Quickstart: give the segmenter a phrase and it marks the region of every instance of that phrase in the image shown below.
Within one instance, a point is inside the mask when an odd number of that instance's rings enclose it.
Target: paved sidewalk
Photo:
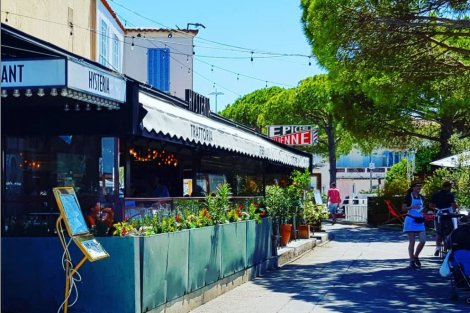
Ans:
[[[433,239],[431,234],[421,256],[423,268],[419,270],[408,269],[407,241],[400,229],[386,228],[371,228],[340,224],[330,225],[324,226],[331,240],[326,244],[315,248],[295,261],[252,281],[246,283],[207,303],[192,311],[194,313],[236,313],[267,312],[291,313],[351,312],[470,312],[470,305],[465,304],[464,297],[470,296],[470,292],[461,293],[461,298],[456,302],[449,301],[450,281],[439,276],[438,271],[441,261],[432,256],[434,249]]]

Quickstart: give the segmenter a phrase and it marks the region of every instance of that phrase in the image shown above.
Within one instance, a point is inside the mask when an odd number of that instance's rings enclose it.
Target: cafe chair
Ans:
[[[397,209],[395,208],[390,200],[386,199],[387,200],[384,200],[389,213],[389,217],[387,221],[384,222],[384,224],[389,224],[395,222],[399,222],[397,223],[403,224],[406,216],[406,213],[402,213]]]

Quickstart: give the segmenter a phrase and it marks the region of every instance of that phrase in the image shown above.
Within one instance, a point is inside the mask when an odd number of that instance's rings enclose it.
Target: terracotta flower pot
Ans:
[[[309,239],[310,237],[310,225],[299,225],[298,228],[298,237],[304,239]]]
[[[280,229],[281,239],[280,237],[281,242],[281,246],[286,246],[290,240],[292,228],[292,224],[282,224],[280,225]]]

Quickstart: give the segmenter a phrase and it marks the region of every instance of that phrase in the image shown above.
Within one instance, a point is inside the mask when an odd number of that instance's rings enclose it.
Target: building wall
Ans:
[[[193,40],[194,34],[190,32],[178,31],[180,32],[172,32],[169,30],[154,30],[136,29],[138,30],[127,29],[124,48],[124,74],[125,74],[139,81],[148,83],[147,50],[154,48],[170,48],[170,94],[185,100],[185,89],[193,89]],[[171,32],[172,38],[167,37]],[[134,46],[131,45],[134,41]]]
[[[383,188],[387,171],[395,164],[407,157],[407,151],[395,151],[383,149],[374,150],[371,154],[362,154],[358,149],[354,149],[346,155],[338,156],[337,165],[336,183],[341,192],[343,200],[347,196],[358,195],[362,193],[366,193],[372,188],[373,193]],[[326,192],[330,184],[329,173],[329,164],[325,158],[324,163],[318,161],[318,167],[313,169],[312,173],[319,173],[322,178],[322,193]],[[374,163],[374,169],[371,174],[368,168],[370,162]]]
[[[1,18],[2,22],[31,35],[58,46],[64,49],[89,59],[91,56],[91,39],[93,22],[91,17],[94,6],[95,0],[1,0]],[[71,22],[74,27],[69,27]]]
[[[96,61],[112,70],[122,73],[123,69],[124,37],[124,31],[103,3],[102,1],[97,1],[96,8],[96,27],[97,31],[96,33],[95,60]],[[106,41],[107,47],[107,53],[104,58],[100,58],[100,51],[102,44],[102,38]],[[106,34],[102,33],[102,29],[101,27],[104,22],[107,26],[107,30]],[[117,59],[116,61],[113,54],[117,53]],[[115,47],[114,42],[115,42],[117,47]]]

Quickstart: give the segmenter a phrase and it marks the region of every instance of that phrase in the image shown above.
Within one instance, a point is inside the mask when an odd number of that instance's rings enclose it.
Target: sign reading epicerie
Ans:
[[[273,126],[268,126],[268,136],[274,140],[282,143],[288,145],[310,145],[316,141],[316,133],[314,128],[310,125],[275,125]]]
[[[69,88],[111,99],[117,101],[122,102],[126,102],[126,83],[124,79],[116,77],[98,69],[86,66],[69,60],[67,64],[68,66],[68,83],[67,85]]]
[[[2,60],[1,85],[2,88],[41,87],[50,86],[60,87],[65,85],[65,59],[57,59],[55,60],[28,60],[14,61]]]
[[[312,130],[313,127],[310,125],[271,125],[273,126],[268,126],[268,136],[270,137],[274,137],[286,135],[296,133]]]

